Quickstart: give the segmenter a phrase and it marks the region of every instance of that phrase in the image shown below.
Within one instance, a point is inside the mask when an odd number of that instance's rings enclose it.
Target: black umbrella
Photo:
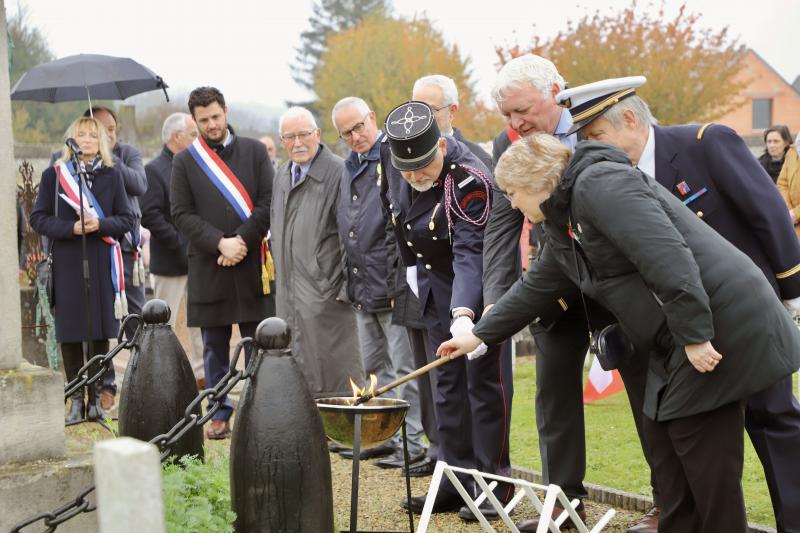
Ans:
[[[167,86],[163,79],[149,69],[129,58],[90,54],[78,54],[35,66],[22,76],[11,91],[11,100],[26,100],[52,103],[88,99],[91,107],[91,98],[106,100],[121,100],[137,94],[159,89],[164,90],[165,97],[169,100],[166,90]]]

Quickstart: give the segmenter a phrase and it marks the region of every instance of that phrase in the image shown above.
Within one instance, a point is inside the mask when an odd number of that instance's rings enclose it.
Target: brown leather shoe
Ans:
[[[539,518],[537,517],[532,519],[520,522],[515,525],[521,533],[536,533],[539,523]],[[569,517],[559,526],[562,530],[576,527],[571,518]],[[577,513],[581,520],[585,522],[586,518],[586,513],[582,502],[578,505]],[[558,517],[564,510],[564,509],[556,505],[553,510],[552,517],[554,519]]]
[[[103,388],[105,389],[100,390],[100,402],[102,410],[107,413],[111,411],[115,404],[115,395],[111,390]]]
[[[229,437],[231,433],[230,423],[226,420],[212,420],[206,434],[209,439],[216,440],[220,440],[225,439]]]
[[[648,512],[637,521],[634,525],[627,529],[627,533],[657,533],[658,529],[658,520],[660,513],[660,508],[656,507],[652,507]]]

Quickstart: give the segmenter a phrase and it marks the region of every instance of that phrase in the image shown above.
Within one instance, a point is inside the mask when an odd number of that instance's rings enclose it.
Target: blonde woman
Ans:
[[[65,144],[64,157],[42,173],[37,200],[30,216],[31,228],[49,239],[52,244],[56,340],[60,343],[67,381],[74,379],[83,363],[82,342],[93,341],[90,356],[108,351],[108,339],[117,336],[121,316],[125,313],[124,282],[120,283],[121,254],[117,260],[118,239],[133,227],[134,219],[120,174],[114,169],[105,129],[94,118],[83,117],[70,124],[64,139],[74,138],[82,153],[79,157],[79,168],[87,173],[84,190],[84,223],[82,228],[79,218],[81,182],[72,161],[73,151]],[[84,419],[87,413],[94,417],[103,415],[97,399],[87,407],[82,389],[72,396],[66,423]],[[81,234],[86,233],[86,254],[91,284],[89,289],[90,301],[88,313],[85,305]],[[88,331],[87,314],[91,316],[92,332]]]
[[[612,313],[635,348],[632,357],[650,358],[643,409],[643,427],[661,497],[660,532],[748,531],[741,482],[743,459],[744,399],[796,370],[800,365],[800,334],[761,271],[664,188],[633,167],[624,152],[603,143],[579,142],[573,157],[554,137],[538,134],[515,143],[498,162],[495,176],[514,206],[535,221],[545,221],[547,246],[530,271],[503,296],[494,308],[477,323],[472,333],[444,342],[437,353],[467,353],[483,342],[490,344],[500,342],[545,313],[556,291],[567,305],[583,305],[575,287]]]

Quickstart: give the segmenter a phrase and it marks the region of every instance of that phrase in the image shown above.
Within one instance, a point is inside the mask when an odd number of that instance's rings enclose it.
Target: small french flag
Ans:
[[[585,405],[613,395],[624,390],[624,385],[621,377],[619,373],[616,369],[609,371],[603,370],[596,356],[593,359],[586,384],[583,393],[583,401]]]

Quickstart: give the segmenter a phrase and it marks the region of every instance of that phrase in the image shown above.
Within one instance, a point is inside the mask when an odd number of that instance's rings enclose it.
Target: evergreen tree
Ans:
[[[327,49],[327,40],[330,33],[345,30],[354,26],[366,16],[373,13],[388,15],[391,9],[391,0],[316,0],[313,6],[313,14],[309,21],[311,28],[301,33],[301,44],[296,50],[295,63],[291,66],[293,79],[300,85],[305,88],[313,91],[315,84],[315,70],[322,55]]]

